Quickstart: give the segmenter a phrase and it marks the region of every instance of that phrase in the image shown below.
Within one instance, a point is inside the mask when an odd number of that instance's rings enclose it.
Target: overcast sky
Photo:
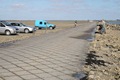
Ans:
[[[106,19],[120,19],[120,0],[0,0],[0,19],[4,20],[8,19],[9,20],[17,20],[15,19],[22,20],[34,20],[38,19],[51,20],[87,20]]]

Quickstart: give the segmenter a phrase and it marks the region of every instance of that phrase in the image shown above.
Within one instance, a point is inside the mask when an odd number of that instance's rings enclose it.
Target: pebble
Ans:
[[[90,75],[94,75],[94,71],[90,71],[89,74]]]
[[[94,80],[94,75],[89,75],[88,78],[90,80]]]

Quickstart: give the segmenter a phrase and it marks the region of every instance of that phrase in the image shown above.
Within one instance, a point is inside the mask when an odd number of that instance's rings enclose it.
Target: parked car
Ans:
[[[5,21],[0,21],[0,34],[6,34],[7,35],[16,34],[20,31],[18,31],[19,29],[10,25],[11,24]]]
[[[47,21],[43,20],[35,20],[35,27],[39,29],[45,28],[54,29],[55,29],[56,25],[48,23]]]
[[[8,21],[2,20],[0,20],[0,22],[6,22]]]
[[[12,22],[11,25],[17,27],[19,30],[19,32],[30,33],[31,32],[35,32],[36,30],[36,28],[35,27],[31,27],[26,25],[22,23],[17,22],[16,24],[16,22]]]

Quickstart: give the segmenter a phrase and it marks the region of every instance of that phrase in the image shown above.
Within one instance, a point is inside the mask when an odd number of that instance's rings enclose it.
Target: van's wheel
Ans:
[[[29,30],[27,29],[24,30],[25,33],[29,33]]]
[[[53,28],[54,27],[50,27],[51,31]]]
[[[10,35],[12,33],[8,30],[6,30],[5,33],[6,35]]]
[[[39,29],[43,29],[41,28],[39,27]]]
[[[36,28],[35,26],[36,30],[40,29],[36,26]]]

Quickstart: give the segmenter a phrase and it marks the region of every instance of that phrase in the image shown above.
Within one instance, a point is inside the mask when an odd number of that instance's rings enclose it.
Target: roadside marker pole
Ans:
[[[46,24],[45,33],[47,33],[47,26]]]

